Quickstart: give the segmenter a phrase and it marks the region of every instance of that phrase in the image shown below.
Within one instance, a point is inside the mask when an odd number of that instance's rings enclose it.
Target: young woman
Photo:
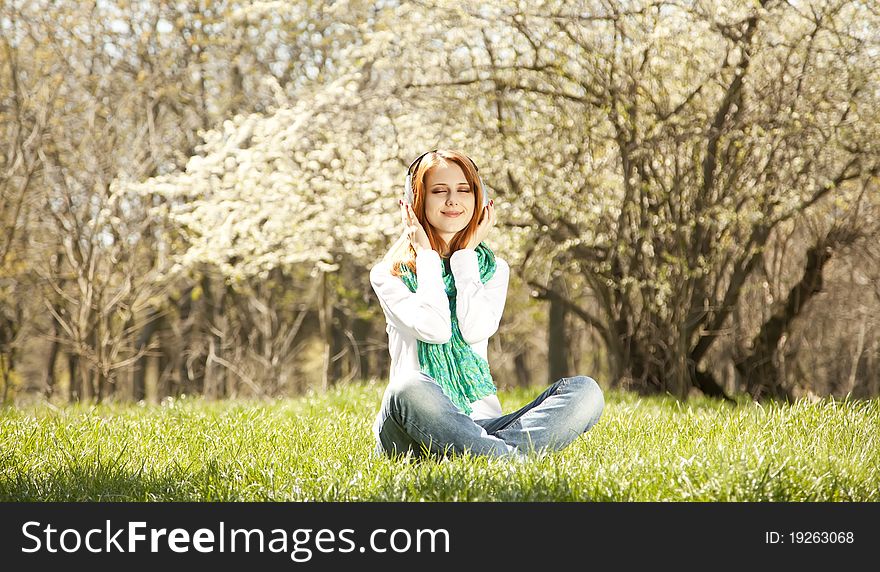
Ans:
[[[527,406],[503,416],[487,357],[488,338],[497,331],[506,299],[510,268],[484,242],[495,221],[494,201],[486,201],[476,166],[466,155],[450,150],[433,150],[417,158],[407,171],[407,200],[398,201],[405,230],[386,256],[370,270],[370,279],[386,318],[392,372],[373,429],[377,442],[376,452],[392,455],[411,451],[414,456],[468,453],[495,456],[518,456],[531,451],[544,451],[564,448],[598,421],[604,406],[602,391],[594,380],[583,375],[559,379]]]

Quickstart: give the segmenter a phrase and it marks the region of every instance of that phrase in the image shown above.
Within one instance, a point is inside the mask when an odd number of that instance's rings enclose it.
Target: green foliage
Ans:
[[[792,405],[742,403],[733,407],[711,399],[695,399],[683,404],[668,397],[645,398],[609,391],[601,422],[566,450],[520,463],[462,456],[442,462],[397,460],[372,456],[373,442],[370,428],[383,388],[375,383],[338,388],[325,395],[311,394],[296,400],[211,402],[192,398],[165,401],[160,405],[120,405],[14,408],[0,410],[0,501],[273,501],[277,500],[371,501],[880,501],[880,401],[802,401]],[[529,401],[539,389],[520,389],[500,394],[508,411]]]

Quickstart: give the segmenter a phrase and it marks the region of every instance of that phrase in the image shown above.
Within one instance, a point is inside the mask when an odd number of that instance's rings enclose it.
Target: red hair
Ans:
[[[425,155],[417,165],[412,177],[413,201],[412,209],[427,235],[432,249],[441,254],[448,246],[449,256],[465,247],[477,230],[482,212],[479,206],[483,204],[484,189],[479,185],[479,178],[472,162],[467,156],[457,151],[441,149]],[[448,162],[455,163],[460,167],[474,196],[475,207],[470,220],[466,226],[454,236],[448,245],[439,235],[438,231],[426,220],[425,179],[429,170]],[[415,258],[416,252],[413,246],[407,242],[407,247],[392,258],[392,275],[400,277],[403,265],[408,266],[412,272],[416,272]]]

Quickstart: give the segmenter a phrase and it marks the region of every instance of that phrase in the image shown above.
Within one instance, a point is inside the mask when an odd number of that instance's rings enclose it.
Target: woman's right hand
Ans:
[[[425,230],[419,222],[411,207],[401,199],[399,202],[404,225],[404,233],[405,234],[417,253],[423,249],[432,249],[431,245]]]
[[[486,239],[489,231],[494,225],[496,221],[496,214],[494,208],[494,200],[493,198],[486,207],[484,207],[478,227],[465,248],[476,249],[478,245]]]

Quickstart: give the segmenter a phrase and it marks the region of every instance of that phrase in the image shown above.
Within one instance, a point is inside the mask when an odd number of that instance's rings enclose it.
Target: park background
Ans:
[[[605,388],[650,395],[776,398],[875,397],[880,391],[880,105],[880,13],[873,1],[814,1],[338,2],[57,2],[4,0],[0,5],[0,394],[3,402],[160,401],[184,395],[249,398],[295,396],[357,381],[384,380],[389,366],[384,317],[369,284],[368,270],[402,231],[397,208],[407,164],[426,149],[448,146],[472,156],[497,205],[498,223],[486,242],[513,267],[505,314],[489,348],[493,376],[501,388],[542,386],[568,374],[591,375]]]
[[[544,500],[877,501],[880,487],[880,209],[880,80],[880,12],[871,0],[662,1],[296,2],[0,0],[0,401],[0,500]],[[565,450],[516,465],[465,456],[440,463],[402,463],[374,455],[370,428],[389,370],[385,322],[367,272],[402,231],[397,205],[409,161],[435,146],[457,149],[473,158],[495,201],[499,221],[486,242],[513,268],[504,315],[487,351],[506,412],[527,403],[553,380],[576,373],[597,379],[607,398],[601,422]]]

